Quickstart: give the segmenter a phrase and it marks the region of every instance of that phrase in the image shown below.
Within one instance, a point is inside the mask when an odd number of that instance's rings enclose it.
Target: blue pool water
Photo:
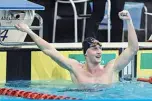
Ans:
[[[15,81],[9,82],[5,84],[0,84],[0,88],[7,87],[5,88],[10,88],[22,90],[29,91],[37,92],[51,94],[59,95],[73,97],[83,99],[94,99],[92,100],[99,99],[152,99],[152,84],[141,82],[137,82],[136,80],[132,81],[124,81],[117,83],[114,84],[110,86],[102,85],[77,85],[73,84],[69,81],[60,80],[56,81],[58,80],[54,81]],[[3,99],[25,99],[23,98],[12,97],[6,96],[1,96],[0,94],[0,100]],[[83,90],[82,90],[83,87],[85,89]],[[89,88],[89,89],[86,88],[90,87]],[[80,88],[82,89],[80,90],[79,88]],[[93,91],[92,89],[93,87]]]

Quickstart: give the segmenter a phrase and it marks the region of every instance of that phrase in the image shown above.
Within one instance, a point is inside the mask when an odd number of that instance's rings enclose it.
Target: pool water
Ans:
[[[69,81],[61,80],[54,80],[50,81],[17,81],[7,82],[6,84],[2,84],[1,82],[0,87],[2,88],[6,87],[7,88],[19,89],[20,90],[30,91],[42,93],[59,95],[63,96],[67,96],[72,97],[83,99],[94,99],[92,100],[101,99],[152,99],[152,84],[141,82],[137,82],[136,80],[130,81],[124,81],[117,83],[114,84],[110,86],[102,85],[76,85]],[[6,96],[1,96],[0,94],[0,100],[3,99],[25,99],[23,98]]]

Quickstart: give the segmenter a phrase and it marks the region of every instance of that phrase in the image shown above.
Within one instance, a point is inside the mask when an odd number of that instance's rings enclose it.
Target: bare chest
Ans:
[[[108,84],[112,82],[112,75],[108,73],[107,73],[104,71],[99,71],[94,74],[89,73],[85,71],[78,73],[77,75],[72,77],[73,81],[78,83],[82,83],[97,84]]]

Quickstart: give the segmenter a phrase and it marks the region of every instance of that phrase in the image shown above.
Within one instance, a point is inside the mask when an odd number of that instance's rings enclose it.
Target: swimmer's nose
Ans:
[[[101,50],[102,49],[98,48],[97,53],[100,54],[101,54]]]

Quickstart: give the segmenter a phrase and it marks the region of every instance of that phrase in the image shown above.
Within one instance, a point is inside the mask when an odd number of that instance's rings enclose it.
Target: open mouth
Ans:
[[[96,58],[101,58],[101,55],[97,55],[99,56],[96,56]]]

